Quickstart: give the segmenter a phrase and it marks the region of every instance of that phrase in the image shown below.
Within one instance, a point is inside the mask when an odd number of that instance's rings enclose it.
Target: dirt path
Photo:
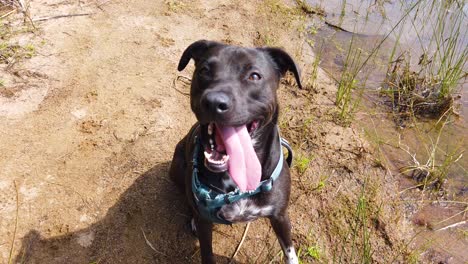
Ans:
[[[17,66],[18,73],[4,76],[10,86],[23,83],[9,96],[0,95],[0,214],[0,262],[7,263],[14,238],[13,256],[21,263],[176,263],[199,262],[196,241],[184,227],[188,219],[188,211],[179,194],[167,179],[167,171],[174,146],[194,121],[185,92],[189,88],[184,81],[173,81],[178,75],[176,67],[180,55],[187,45],[201,38],[251,46],[259,44],[276,24],[270,22],[271,16],[262,13],[262,3],[239,1],[100,1],[78,4],[74,1],[32,1],[31,17],[38,17],[66,14],[93,13],[87,16],[49,20],[37,24],[41,32],[25,38],[37,46],[37,55]],[[399,255],[392,250],[402,250],[400,234],[391,228],[402,223],[391,204],[382,204],[391,194],[394,182],[380,169],[371,167],[368,148],[353,129],[336,125],[330,118],[333,107],[334,85],[320,72],[320,84],[312,95],[285,85],[280,94],[285,114],[281,125],[288,129],[283,133],[292,140],[301,155],[309,155],[312,161],[308,170],[295,173],[294,193],[291,205],[295,242],[305,250],[314,245],[321,249],[321,261],[331,260],[338,248],[335,244],[346,236],[350,224],[345,221],[354,212],[365,175],[373,175],[370,181],[375,187],[368,199],[380,206],[373,223],[368,225],[372,232],[373,260],[383,262]],[[241,262],[279,261],[279,246],[265,219],[255,222],[237,259]],[[233,253],[242,234],[243,225],[217,226],[215,234],[215,252],[225,259]],[[276,44],[284,47],[305,64],[310,57],[304,42],[294,42],[290,35],[277,32],[294,32],[291,25],[275,28]],[[326,188],[314,188],[323,180]],[[303,256],[305,262],[313,261],[312,256]],[[190,77],[191,69],[179,74]],[[154,247],[149,247],[146,238]]]

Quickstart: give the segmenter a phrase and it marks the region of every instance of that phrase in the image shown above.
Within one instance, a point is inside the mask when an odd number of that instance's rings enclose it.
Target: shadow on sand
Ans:
[[[168,175],[169,161],[155,166],[140,176],[119,198],[116,204],[111,208],[103,219],[84,229],[61,236],[49,238],[44,238],[35,230],[30,231],[22,240],[22,247],[14,263],[45,263],[49,264],[78,263],[82,264],[95,263],[200,263],[197,240],[188,230],[187,225],[190,213],[184,197],[181,193],[170,181]],[[79,240],[90,241],[87,247],[80,245]],[[220,263],[225,263],[228,258],[216,257]],[[150,247],[145,240],[144,233],[154,248]]]

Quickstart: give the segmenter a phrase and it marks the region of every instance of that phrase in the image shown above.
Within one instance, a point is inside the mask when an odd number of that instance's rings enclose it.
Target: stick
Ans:
[[[16,11],[16,9],[14,9],[10,11],[1,16],[0,15],[0,19],[1,17],[2,19],[10,15]]]
[[[75,14],[61,15],[45,17],[41,17],[33,19],[32,20],[33,22],[42,21],[53,19],[64,18],[70,17],[85,16],[91,15],[94,13],[78,13],[80,14]]]
[[[36,25],[35,27],[34,23],[31,18],[29,10],[29,2],[25,3],[24,0],[18,0],[18,2],[21,8],[21,10],[24,16],[23,22],[24,22],[25,24],[28,19],[35,31],[36,29],[37,31]]]
[[[246,226],[242,237],[240,242],[237,247],[233,255],[232,256],[230,261],[229,264],[232,264],[234,260],[234,259],[238,253],[246,237],[250,224],[250,222],[248,222]]]
[[[165,254],[155,249],[155,248],[152,244],[147,238],[143,229],[141,228],[140,228],[141,230],[146,243],[153,251],[159,254],[161,254],[165,256],[166,256]]]
[[[464,224],[468,222],[468,220],[465,220],[458,222],[447,226],[436,230],[434,231],[440,231],[444,230]]]
[[[15,225],[13,234],[13,238],[11,244],[8,263],[10,264],[12,263],[12,259],[14,248],[14,244],[16,237],[18,223],[19,207],[19,198],[17,185],[15,180],[13,180],[16,194],[16,210]]]
[[[23,0],[19,0],[18,2],[23,11],[25,11],[26,10],[25,5]]]
[[[345,32],[354,34],[354,33],[343,28],[337,25],[331,23],[327,21],[324,21],[325,24],[335,29]]]

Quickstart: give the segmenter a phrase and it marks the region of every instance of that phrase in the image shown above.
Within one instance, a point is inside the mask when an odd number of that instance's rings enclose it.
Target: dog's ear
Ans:
[[[285,76],[283,75],[288,71],[292,72],[294,76],[299,88],[302,89],[302,85],[301,83],[299,70],[291,56],[283,50],[279,48],[261,48],[259,49],[267,53],[273,60],[277,66],[279,71],[280,71],[281,76]]]
[[[220,43],[211,41],[204,40],[200,40],[193,43],[189,46],[186,49],[183,53],[180,59],[177,70],[180,71],[184,70],[188,63],[189,63],[190,59],[194,59],[196,63],[198,61],[205,51],[212,47],[217,45],[221,45]]]

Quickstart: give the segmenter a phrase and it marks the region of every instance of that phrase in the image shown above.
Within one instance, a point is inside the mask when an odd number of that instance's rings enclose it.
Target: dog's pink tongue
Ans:
[[[261,165],[254,150],[250,136],[245,125],[238,127],[224,127],[220,126],[219,130],[225,146],[226,152],[229,156],[228,162],[230,175],[241,191],[246,191],[255,190],[259,185],[261,177]]]

